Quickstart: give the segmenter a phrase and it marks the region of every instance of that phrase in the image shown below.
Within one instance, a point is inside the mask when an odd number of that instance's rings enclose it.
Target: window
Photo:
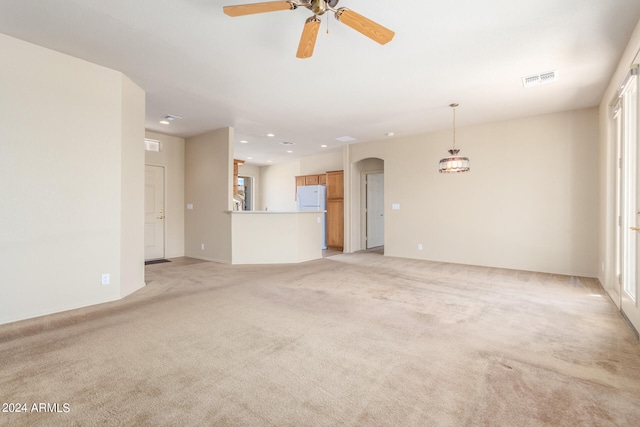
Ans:
[[[160,152],[161,146],[161,141],[147,138],[145,138],[145,150],[147,151]]]

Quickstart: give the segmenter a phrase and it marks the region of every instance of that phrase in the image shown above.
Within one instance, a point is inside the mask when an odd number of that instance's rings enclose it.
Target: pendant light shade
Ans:
[[[470,163],[469,158],[460,156],[458,154],[460,150],[455,147],[455,108],[460,104],[454,103],[449,105],[453,110],[453,148],[448,150],[451,155],[440,160],[439,165],[439,173],[451,173],[468,172],[470,169]]]

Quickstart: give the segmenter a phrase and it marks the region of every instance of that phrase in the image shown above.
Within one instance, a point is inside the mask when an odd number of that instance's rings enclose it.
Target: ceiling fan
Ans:
[[[336,9],[339,0],[293,0],[289,1],[276,1],[230,6],[224,6],[223,10],[226,15],[233,17],[284,10],[293,10],[304,6],[315,14],[306,20],[296,55],[299,58],[307,58],[312,56],[321,21],[318,17],[329,11],[333,12],[336,19],[346,25],[375,41],[381,44],[391,41],[395,33],[381,25],[363,16],[344,7]]]

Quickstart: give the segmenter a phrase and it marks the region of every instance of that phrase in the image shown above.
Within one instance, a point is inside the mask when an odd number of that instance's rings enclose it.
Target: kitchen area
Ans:
[[[166,257],[181,256],[228,264],[295,263],[321,258],[325,246],[332,251],[342,251],[344,230],[344,204],[343,153],[339,151],[328,152],[324,155],[298,159],[271,165],[248,164],[234,155],[234,128],[222,128],[184,139],[150,132],[148,137],[162,142],[163,150],[148,157],[148,163],[163,167],[165,171],[165,205]],[[306,210],[298,205],[297,192],[298,186],[321,185],[325,188],[325,206]]]
[[[295,192],[291,193],[295,200],[297,209],[293,211],[250,210],[235,209],[229,212],[231,216],[232,242],[232,254],[233,264],[296,263],[321,258],[324,249],[343,250],[344,213],[343,208],[343,170],[295,177]],[[237,186],[245,182],[235,179],[241,175],[235,166],[234,171],[234,201],[237,195],[247,196],[246,188]]]

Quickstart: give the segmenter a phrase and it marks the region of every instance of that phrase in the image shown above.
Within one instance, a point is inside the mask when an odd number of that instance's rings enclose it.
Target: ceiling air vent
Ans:
[[[534,75],[522,77],[523,87],[529,87],[539,85],[545,83],[549,83],[555,81],[557,78],[557,71],[550,71]]]
[[[343,137],[338,137],[335,139],[341,142],[349,142],[354,141],[357,139],[349,136],[341,136]]]

